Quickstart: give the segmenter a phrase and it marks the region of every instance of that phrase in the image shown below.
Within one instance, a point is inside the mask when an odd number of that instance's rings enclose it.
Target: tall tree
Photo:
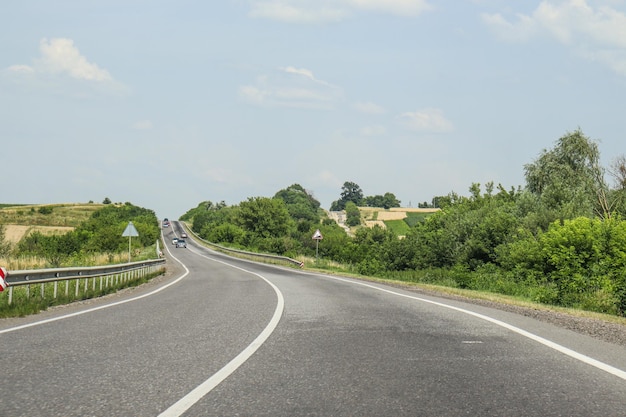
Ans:
[[[293,184],[285,189],[278,191],[273,198],[279,198],[284,201],[291,217],[300,222],[305,221],[319,222],[319,217],[318,210],[321,204],[316,199],[299,184]]]
[[[340,195],[340,199],[332,203],[331,207],[331,211],[337,211],[344,210],[348,202],[353,202],[356,206],[361,206],[364,198],[363,192],[358,184],[354,183],[355,182],[345,181],[342,187],[342,191]]]
[[[238,220],[243,229],[261,238],[280,237],[288,235],[293,223],[283,200],[275,198],[259,197],[254,197],[242,202],[239,204]]]
[[[557,140],[554,148],[550,150],[544,150],[534,162],[524,166],[527,188],[532,193],[538,196],[540,201],[544,208],[553,212],[558,219],[573,218],[577,216],[593,217],[594,214],[607,215],[606,192],[607,188],[604,179],[604,171],[600,164],[600,155],[597,144],[586,136],[580,129],[563,136]]]

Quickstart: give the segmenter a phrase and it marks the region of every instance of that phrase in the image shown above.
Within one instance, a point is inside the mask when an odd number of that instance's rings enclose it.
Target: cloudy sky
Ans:
[[[229,0],[24,0],[4,3],[0,15],[0,203],[101,202],[106,197],[155,210],[160,217],[176,218],[205,200],[236,204],[251,197],[272,195],[295,182],[309,190],[327,209],[340,195],[344,181],[356,182],[368,196],[392,192],[407,207],[453,192],[465,195],[471,183],[495,182],[509,188],[524,185],[523,168],[560,137],[578,128],[599,144],[604,166],[626,151],[626,0]]]

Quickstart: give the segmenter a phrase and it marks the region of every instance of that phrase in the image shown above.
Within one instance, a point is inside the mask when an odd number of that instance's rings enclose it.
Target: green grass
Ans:
[[[409,225],[402,219],[400,220],[385,220],[384,223],[388,229],[398,236],[405,236],[410,229]]]
[[[411,211],[407,212],[407,216],[404,220],[405,223],[410,227],[420,222],[422,222],[429,216],[433,214],[434,213],[430,213],[410,212]]]
[[[19,317],[37,313],[53,306],[68,304],[77,301],[100,297],[125,288],[137,286],[147,282],[151,279],[164,273],[164,266],[162,270],[140,277],[124,280],[112,276],[107,279],[102,277],[61,281],[57,286],[57,296],[54,298],[54,282],[13,287],[13,298],[12,303],[8,305],[8,291],[0,292],[0,318]]]

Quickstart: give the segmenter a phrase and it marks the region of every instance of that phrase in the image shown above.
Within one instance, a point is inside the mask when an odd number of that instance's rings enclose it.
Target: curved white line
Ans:
[[[492,323],[521,335],[537,342],[568,356],[616,376],[626,381],[626,371],[625,371],[602,362],[563,346],[537,335],[502,321],[485,315],[461,308],[415,296],[404,294],[369,284],[333,276],[317,274],[310,274],[320,276],[352,284],[359,285],[394,295],[419,301],[435,305],[453,310],[479,318]],[[299,272],[305,274],[307,273]]]
[[[131,302],[154,295],[177,283],[187,276],[190,272],[184,264],[180,260],[173,256],[168,247],[168,251],[174,260],[175,260],[185,269],[185,273],[173,281],[148,293],[135,297],[88,309],[60,316],[39,321],[18,326],[2,330],[0,330],[0,334],[7,333],[31,327],[65,319],[100,310],[127,303]]]
[[[159,416],[167,417],[180,416],[204,396],[229,376],[258,350],[261,345],[266,341],[278,325],[284,309],[284,297],[278,288],[264,277],[258,274],[220,260],[215,259],[190,249],[194,254],[256,276],[268,283],[277,295],[277,305],[271,320],[261,333],[240,353],[217,372],[163,412]],[[185,269],[185,273],[172,282],[151,292],[133,298],[61,316],[2,330],[0,330],[0,334],[14,331],[60,320],[138,300],[155,294],[177,283],[189,274],[188,268],[177,258],[171,252],[167,246],[168,253]]]
[[[248,360],[269,337],[273,332],[277,326],[283,313],[284,307],[284,297],[278,288],[263,276],[259,274],[228,263],[223,261],[208,257],[198,252],[194,253],[205,258],[256,276],[262,279],[269,284],[276,294],[278,299],[276,308],[272,317],[269,323],[253,342],[240,353],[217,372],[182,398],[160,414],[159,417],[176,417],[180,416],[234,372],[239,367]]]

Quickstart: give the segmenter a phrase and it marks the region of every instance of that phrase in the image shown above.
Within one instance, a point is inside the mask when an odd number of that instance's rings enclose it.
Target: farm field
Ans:
[[[436,208],[402,208],[398,207],[389,209],[366,207],[359,207],[365,227],[373,227],[377,225],[384,228],[391,228],[397,235],[402,235],[416,222],[421,221],[430,214],[440,210]]]
[[[66,233],[74,229],[74,227],[62,226],[38,226],[16,225],[4,225],[5,229],[5,239],[9,242],[13,244],[17,243],[25,236],[36,231],[45,235],[60,234]]]
[[[69,203],[65,204],[33,205],[0,205],[0,225],[3,225],[5,230],[5,239],[9,242],[15,244],[25,236],[36,231],[46,235],[53,234],[63,234],[72,230],[91,216],[93,212],[102,207],[102,204],[88,203],[83,204],[77,203]]]

